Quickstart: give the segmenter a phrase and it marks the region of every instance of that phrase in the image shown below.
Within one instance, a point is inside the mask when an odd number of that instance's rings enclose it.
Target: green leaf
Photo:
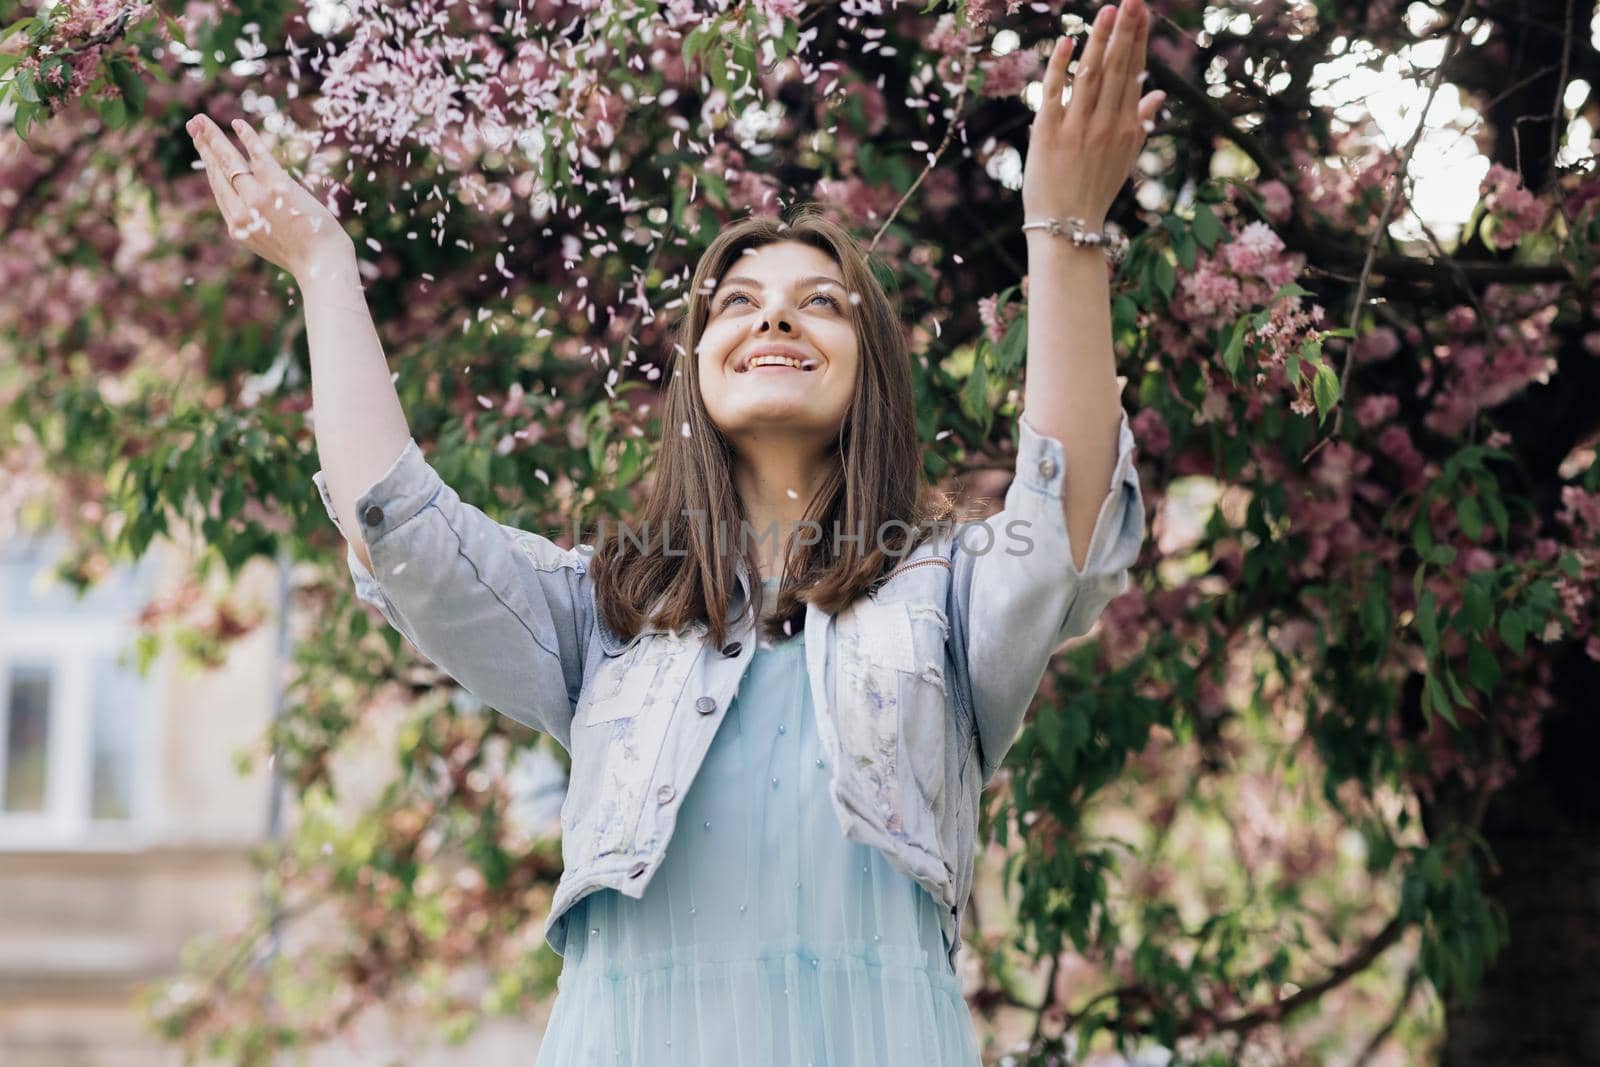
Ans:
[[[1469,582],[1463,594],[1463,603],[1458,616],[1459,627],[1465,634],[1477,634],[1483,632],[1492,620],[1493,615],[1491,595],[1486,582],[1475,576]]]
[[[109,129],[119,129],[126,125],[128,117],[126,105],[121,97],[113,97],[99,103],[99,110],[102,120]]]
[[[1371,641],[1375,643],[1381,642],[1387,633],[1389,624],[1389,616],[1387,598],[1377,582],[1368,585],[1367,594],[1362,603],[1360,611],[1360,618],[1363,634]]]
[[[1194,221],[1192,228],[1195,237],[1208,252],[1212,250],[1223,234],[1223,230],[1213,211],[1206,203],[1195,203]]]
[[[1457,511],[1457,520],[1463,533],[1471,540],[1476,541],[1480,539],[1483,531],[1484,522],[1476,497],[1467,496],[1460,501]]]
[[[12,81],[15,93],[23,102],[37,104],[40,100],[30,70],[18,70]]]
[[[1294,282],[1289,282],[1279,288],[1270,299],[1268,303],[1274,303],[1286,296],[1295,296],[1304,297],[1313,295],[1310,291]]]
[[[719,45],[712,48],[709,55],[710,71],[713,87],[720,90],[726,95],[731,96],[731,88],[729,83],[728,58],[725,48]]]
[[[1234,325],[1232,331],[1222,354],[1222,360],[1224,367],[1232,378],[1238,378],[1242,360],[1243,346],[1243,339],[1246,327],[1245,320],[1239,320]]]
[[[1002,372],[1010,372],[1021,364],[1026,351],[1028,318],[1023,314],[1014,319],[995,352],[996,368]]]
[[[1313,382],[1313,392],[1319,415],[1319,422],[1325,419],[1328,412],[1334,408],[1339,401],[1340,391],[1338,378],[1329,365],[1322,363],[1318,366]]]
[[[1198,250],[1196,242],[1191,233],[1187,232],[1174,233],[1172,246],[1179,262],[1185,271],[1192,271],[1196,264],[1198,256]]]
[[[1454,727],[1458,727],[1450,701],[1435,673],[1430,670],[1425,676],[1424,709],[1430,708]]]
[[[962,393],[962,405],[970,418],[987,422],[988,406],[988,376],[986,360],[980,354],[974,363],[973,370],[969,375]]]
[[[111,78],[126,103],[128,114],[136,116],[143,113],[147,95],[147,88],[132,64],[126,57],[120,55],[113,58],[109,64]]]
[[[1494,655],[1482,642],[1473,642],[1468,650],[1468,679],[1474,687],[1487,694],[1491,692],[1501,676],[1501,669]]]
[[[1513,653],[1520,656],[1524,651],[1527,628],[1523,617],[1519,611],[1507,611],[1500,616],[1498,631],[1502,640]]]
[[[1153,269],[1153,279],[1157,287],[1166,299],[1170,301],[1176,286],[1176,275],[1173,265],[1163,256],[1157,255],[1154,260]]]
[[[1430,659],[1437,655],[1438,648],[1437,615],[1436,599],[1431,590],[1423,593],[1417,607],[1415,621],[1418,632],[1422,638],[1425,649]]]

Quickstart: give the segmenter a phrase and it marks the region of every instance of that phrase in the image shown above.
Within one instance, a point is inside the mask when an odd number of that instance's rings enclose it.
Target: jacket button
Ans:
[[[379,524],[383,521],[384,514],[380,506],[376,505],[369,506],[364,515],[364,519],[367,525],[371,526],[375,526]]]
[[[646,864],[642,861],[635,864],[629,873],[629,878],[636,878],[643,874],[646,869]]]
[[[742,649],[742,643],[736,640],[723,647],[720,652],[726,657],[733,657],[738,655]]]
[[[1041,477],[1046,480],[1050,479],[1055,473],[1056,469],[1056,465],[1054,461],[1051,457],[1047,456],[1040,459],[1037,469]]]
[[[675,787],[669,784],[661,786],[656,793],[659,804],[668,804],[675,797]]]
[[[702,696],[697,698],[694,705],[697,712],[701,714],[709,714],[716,710],[716,701],[711,696]]]

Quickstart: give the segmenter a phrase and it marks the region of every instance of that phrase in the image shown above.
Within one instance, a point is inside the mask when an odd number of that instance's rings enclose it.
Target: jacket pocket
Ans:
[[[943,648],[947,623],[943,612],[935,606],[905,601],[880,601],[864,598],[851,607],[851,620],[839,637],[840,700],[837,718],[841,744],[849,764],[862,777],[875,811],[890,834],[932,846],[937,838],[936,819],[945,788],[947,714]],[[915,792],[906,791],[903,779],[908,772]]]
[[[702,630],[692,627],[684,633],[643,631],[614,654],[608,651],[592,673],[579,700],[574,728],[571,779],[562,812],[564,866],[573,869],[611,854],[633,854],[641,813],[681,694],[696,661]]]
[[[650,701],[660,667],[659,644],[652,640],[654,635],[649,632],[640,632],[616,654],[606,652],[580,697],[576,717],[580,726],[593,726],[638,715]]]

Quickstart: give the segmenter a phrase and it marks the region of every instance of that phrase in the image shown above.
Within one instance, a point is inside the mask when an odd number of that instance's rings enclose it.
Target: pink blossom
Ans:
[[[1037,78],[1042,67],[1042,62],[1037,52],[1030,48],[1020,48],[982,64],[985,77],[982,91],[983,95],[996,98],[1019,95],[1031,80]]]
[[[898,196],[892,186],[872,186],[858,178],[852,177],[845,179],[821,179],[816,184],[817,200],[839,209],[848,217],[859,223],[880,222],[898,201]]]
[[[1282,224],[1289,219],[1292,209],[1292,193],[1282,181],[1272,180],[1257,186],[1257,192],[1262,198],[1264,211],[1273,223]]]
[[[1165,455],[1171,444],[1171,435],[1165,421],[1157,410],[1148,407],[1142,409],[1130,421],[1130,427],[1133,431],[1139,448],[1141,452],[1153,456]]]
[[[1232,318],[1240,308],[1240,286],[1237,280],[1215,269],[1208,261],[1205,265],[1198,264],[1195,272],[1185,276],[1180,281],[1178,290],[1195,312],[1204,317]]]
[[[773,20],[790,20],[798,17],[803,6],[800,0],[756,0],[757,6],[767,18],[769,23]]]
[[[1499,163],[1493,163],[1480,184],[1480,193],[1491,222],[1487,229],[1492,247],[1504,250],[1515,246],[1525,233],[1538,231],[1544,224],[1549,208],[1522,185],[1520,175]]]
[[[1354,357],[1358,363],[1370,363],[1390,358],[1398,352],[1400,347],[1399,337],[1391,327],[1381,326],[1357,337],[1354,352]]]
[[[1457,305],[1446,312],[1445,319],[1447,327],[1453,332],[1460,334],[1468,334],[1477,328],[1478,320],[1476,309],[1469,305]]]
[[[1359,425],[1369,429],[1393,418],[1398,414],[1400,407],[1400,399],[1392,394],[1378,394],[1365,397],[1355,407],[1355,416]]]
[[[969,39],[969,32],[964,28],[958,26],[953,14],[947,13],[940,16],[935,26],[924,43],[929,52],[948,57],[960,57],[965,53]]]
[[[998,344],[1003,339],[1004,333],[997,314],[997,300],[998,294],[991,294],[979,299],[978,306],[980,319],[984,327],[986,337],[993,343]]]
[[[1223,255],[1229,269],[1242,276],[1254,276],[1259,274],[1270,261],[1285,249],[1281,240],[1265,222],[1256,221],[1248,224],[1229,242],[1223,246]]]
[[[968,0],[966,7],[966,12],[970,25],[979,27],[989,24],[995,17],[995,10],[998,0]],[[1014,15],[1024,0],[1006,0],[1006,15]]]

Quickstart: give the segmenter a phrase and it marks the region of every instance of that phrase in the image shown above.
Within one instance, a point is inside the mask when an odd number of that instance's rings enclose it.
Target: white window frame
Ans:
[[[109,610],[87,617],[27,609],[19,615],[0,602],[0,798],[3,802],[9,727],[9,696],[13,671],[22,666],[45,665],[51,673],[47,721],[49,744],[43,812],[0,812],[0,853],[10,850],[135,851],[154,842],[160,782],[158,771],[164,728],[154,676],[139,679],[127,697],[141,724],[128,757],[132,760],[128,819],[97,819],[90,814],[94,751],[93,724],[93,663],[98,656],[133,656],[135,629],[130,618]],[[14,565],[16,560],[0,556],[0,566]]]

